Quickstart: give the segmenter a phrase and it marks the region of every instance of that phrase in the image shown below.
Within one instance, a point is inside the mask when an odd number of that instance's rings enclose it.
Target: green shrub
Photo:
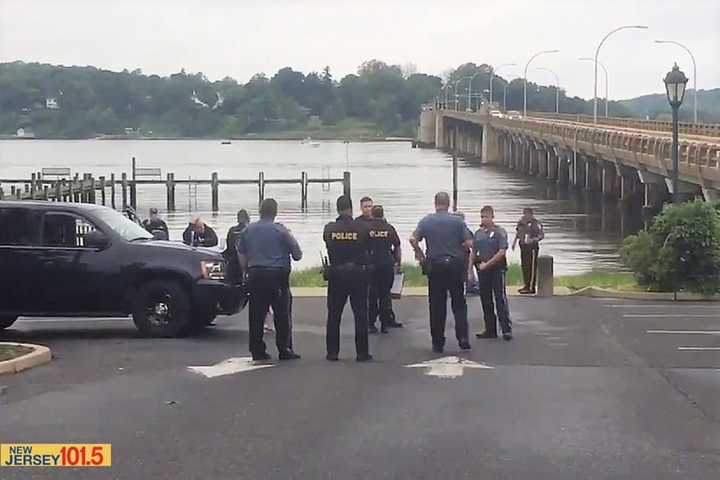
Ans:
[[[696,293],[711,294],[720,290],[720,211],[708,203],[698,200],[691,202],[667,206],[655,220],[650,228],[626,239],[620,252],[626,264],[635,274],[638,283],[657,291],[676,291],[685,289]]]

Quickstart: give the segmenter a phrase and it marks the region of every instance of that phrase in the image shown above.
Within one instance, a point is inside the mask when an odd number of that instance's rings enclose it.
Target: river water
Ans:
[[[421,217],[433,210],[433,194],[440,190],[452,191],[452,161],[446,154],[434,150],[412,149],[408,143],[377,142],[365,143],[322,142],[317,149],[294,141],[235,141],[229,146],[215,140],[148,141],[48,140],[13,141],[0,141],[0,178],[25,178],[44,167],[69,167],[74,172],[120,177],[121,172],[131,173],[131,157],[136,157],[138,167],[160,167],[163,176],[172,171],[177,179],[208,179],[215,170],[221,179],[257,179],[259,171],[265,171],[265,178],[299,178],[303,170],[312,178],[341,177],[346,168],[352,175],[352,193],[358,210],[360,196],[368,195],[384,206],[388,220],[395,225],[403,240],[407,239]],[[620,269],[618,247],[623,237],[636,231],[643,224],[639,215],[630,215],[615,202],[607,202],[596,196],[555,189],[511,171],[461,161],[459,167],[459,206],[473,231],[479,224],[481,207],[488,203],[495,207],[497,223],[506,228],[512,239],[515,223],[525,205],[534,207],[547,232],[541,252],[555,256],[555,269],[558,274],[578,273],[595,269]],[[217,231],[223,247],[227,229],[234,223],[237,210],[246,207],[256,219],[258,194],[256,185],[220,186],[220,212],[211,213],[210,186],[198,186],[196,196],[185,186],[176,186],[176,213],[165,214],[165,186],[138,186],[138,210],[143,215],[153,206],[160,208],[171,229],[171,239],[179,239],[191,216],[198,213]],[[279,221],[288,226],[298,238],[306,254],[299,266],[318,265],[323,247],[321,234],[324,224],[335,218],[334,201],[342,192],[342,186],[314,184],[309,189],[307,212],[300,211],[300,185],[266,185],[265,196],[277,199],[280,207]],[[413,261],[408,244],[404,241],[405,261]],[[510,253],[510,260],[519,262],[519,251]]]

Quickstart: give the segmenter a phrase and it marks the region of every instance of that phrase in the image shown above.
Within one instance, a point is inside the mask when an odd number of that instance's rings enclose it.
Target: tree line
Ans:
[[[361,64],[355,73],[336,80],[329,67],[305,74],[286,66],[271,76],[259,72],[243,84],[230,77],[211,82],[203,73],[189,73],[184,70],[168,76],[146,75],[140,70],[116,72],[91,67],[68,67],[34,63],[15,62],[0,64],[0,134],[12,135],[20,128],[33,131],[37,137],[62,138],[86,138],[101,135],[124,135],[127,129],[156,136],[199,137],[234,137],[254,133],[299,131],[313,124],[317,129],[355,120],[370,125],[378,135],[399,135],[414,136],[418,115],[423,104],[434,102],[444,84],[454,84],[458,79],[458,96],[463,99],[469,84],[467,77],[475,74],[471,89],[487,99],[490,76],[490,66],[467,63],[447,73],[444,80],[437,76],[420,73],[411,65],[403,67],[372,59]],[[510,81],[495,75],[493,83],[493,99],[502,105],[504,92],[507,110],[522,110],[523,84],[521,78]],[[555,111],[555,87],[529,83],[528,109],[538,111]],[[568,98],[561,90],[560,103],[561,111],[567,113],[591,113],[592,103],[576,97]],[[614,115],[630,114],[627,109],[617,104],[612,107]]]

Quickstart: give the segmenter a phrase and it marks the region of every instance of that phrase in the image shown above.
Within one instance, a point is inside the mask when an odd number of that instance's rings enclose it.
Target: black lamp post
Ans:
[[[678,194],[679,158],[678,129],[678,111],[683,101],[686,86],[688,79],[675,63],[672,70],[668,72],[664,80],[665,85],[668,98],[672,111],[673,130],[672,133],[672,165],[673,169],[672,184],[672,199],[673,203],[677,203],[679,199]]]

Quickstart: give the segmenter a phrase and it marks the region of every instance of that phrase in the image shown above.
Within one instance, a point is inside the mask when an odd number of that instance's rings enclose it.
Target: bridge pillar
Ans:
[[[669,192],[663,176],[642,170],[637,171],[639,179],[643,186],[644,193],[643,210],[647,213],[652,213],[660,210],[664,201],[669,197]]]
[[[558,161],[557,166],[557,184],[564,187],[570,184],[570,170],[571,158],[567,155],[561,152],[557,157]]]
[[[494,164],[498,164],[500,155],[498,144],[498,132],[493,128],[489,126],[485,126],[482,130],[483,133],[482,138],[482,159],[483,163]]]
[[[559,158],[557,152],[555,148],[550,146],[551,147],[547,147],[547,163],[548,167],[547,172],[547,179],[552,182],[556,182],[558,178],[559,168]]]
[[[521,166],[520,171],[525,174],[529,174],[530,170],[532,149],[531,143],[525,142],[523,144],[523,153]]]
[[[619,173],[620,179],[620,187],[619,191],[620,199],[624,201],[630,201],[635,196],[636,196],[640,189],[640,183],[637,171],[631,167],[620,167]]]
[[[589,191],[598,191],[600,186],[600,171],[598,163],[596,159],[590,159],[589,157],[585,157],[585,162],[586,166],[585,171],[585,189]]]
[[[445,123],[443,115],[436,115],[435,130],[435,142],[436,148],[441,149],[446,148],[445,137]]]
[[[600,175],[601,183],[601,190],[604,195],[611,197],[617,197],[618,190],[616,187],[617,176],[615,165],[609,162],[602,162]]]
[[[537,167],[537,176],[543,179],[547,179],[549,170],[548,161],[548,150],[544,149],[544,145],[539,145],[539,148],[536,149]]]

